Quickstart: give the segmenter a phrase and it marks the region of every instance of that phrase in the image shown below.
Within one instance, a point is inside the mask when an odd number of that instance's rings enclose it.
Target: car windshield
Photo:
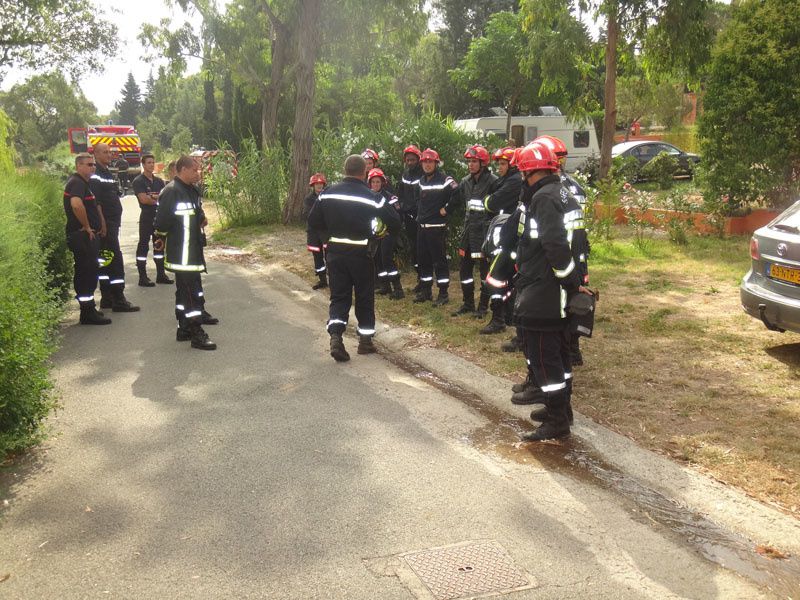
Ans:
[[[770,228],[788,231],[800,232],[800,201],[798,201],[788,209],[770,224]]]

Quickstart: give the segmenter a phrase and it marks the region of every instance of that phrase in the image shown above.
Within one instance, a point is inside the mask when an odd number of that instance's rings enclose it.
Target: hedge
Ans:
[[[0,221],[3,225],[3,234],[0,238],[0,460],[8,454],[18,452],[40,441],[44,434],[44,420],[55,405],[50,376],[50,357],[57,347],[59,322],[62,315],[63,298],[71,282],[71,263],[65,243],[61,182],[39,173],[6,176],[0,194]]]

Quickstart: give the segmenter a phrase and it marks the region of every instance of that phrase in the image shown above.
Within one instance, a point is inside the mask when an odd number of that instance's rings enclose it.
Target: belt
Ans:
[[[467,210],[471,211],[480,212],[485,212],[485,207],[482,200],[476,199],[470,199],[467,204]]]
[[[329,241],[330,242],[345,244],[350,245],[364,246],[368,245],[369,239],[355,240],[347,238],[331,237],[330,236]]]
[[[419,224],[421,228],[437,228],[446,227],[447,223],[435,224],[426,224],[420,223],[422,224]]]

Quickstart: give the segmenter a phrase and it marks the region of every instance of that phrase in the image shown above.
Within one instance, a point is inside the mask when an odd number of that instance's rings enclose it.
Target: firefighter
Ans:
[[[99,281],[101,292],[101,308],[110,308],[115,312],[135,312],[141,309],[131,304],[124,295],[125,284],[123,260],[119,240],[119,234],[123,209],[121,203],[119,187],[110,170],[111,150],[107,144],[101,143],[94,146],[94,155],[96,168],[89,181],[91,190],[95,197],[106,227],[101,230],[101,250],[106,250],[114,254],[109,265],[100,267]]]
[[[369,252],[370,240],[380,234],[385,226],[390,234],[396,234],[400,226],[400,221],[396,211],[380,196],[370,191],[365,182],[367,174],[365,159],[358,155],[349,155],[344,164],[345,179],[323,191],[309,216],[309,226],[328,233],[327,263],[330,288],[330,303],[327,330],[330,336],[330,355],[338,362],[348,361],[350,356],[344,345],[342,337],[345,332],[355,292],[355,312],[358,323],[359,344],[357,350],[360,355],[377,352],[372,339],[375,333],[374,290],[374,264]]]
[[[111,320],[105,317],[102,312],[97,311],[94,298],[94,293],[97,285],[98,258],[100,241],[99,236],[102,226],[101,216],[88,181],[95,169],[95,161],[90,153],[80,153],[75,158],[75,172],[67,182],[64,193],[63,204],[66,216],[66,233],[67,245],[74,255],[74,286],[80,309],[80,323],[90,325],[103,325],[110,324]]]
[[[325,256],[326,245],[324,232],[318,231],[314,229],[307,223],[307,249],[312,253],[315,272],[318,278],[318,282],[313,285],[311,288],[315,290],[327,288],[328,284],[327,279]],[[309,180],[309,186],[313,189],[304,200],[303,214],[307,222],[308,218],[321,193],[327,184],[325,175],[321,173],[314,173]]]
[[[360,154],[365,161],[366,165],[367,173],[371,170],[377,167],[380,159],[379,154],[375,151],[369,148],[367,148]]]
[[[398,208],[400,212],[408,244],[411,262],[415,269],[417,276],[417,282],[412,291],[416,294],[420,289],[417,255],[417,240],[418,224],[416,220],[419,188],[418,181],[423,174],[420,162],[421,152],[417,146],[412,144],[405,148],[403,154],[404,169],[396,187],[399,200]]]
[[[154,251],[153,256],[157,274],[155,283],[150,280],[147,274],[146,265],[150,244],[154,231],[154,223],[158,202],[158,197],[165,184],[162,179],[154,175],[155,159],[154,154],[143,154],[142,159],[142,173],[133,180],[132,187],[140,206],[139,233],[139,240],[136,252],[136,258],[139,275],[138,285],[144,287],[153,287],[157,284],[172,284],[173,280],[167,277],[164,268],[164,256],[162,252]]]
[[[467,160],[468,175],[459,184],[459,194],[465,205],[465,215],[463,231],[458,251],[460,256],[460,280],[464,303],[452,314],[456,316],[473,313],[477,318],[483,318],[486,314],[489,303],[489,294],[484,282],[488,269],[488,261],[482,252],[482,248],[489,222],[484,204],[484,200],[497,178],[489,169],[490,155],[482,145],[474,145],[466,150],[464,156]],[[476,311],[474,295],[474,268],[477,261],[481,285],[480,300]]]
[[[568,189],[579,205],[581,210],[580,219],[573,219],[574,230],[572,238],[572,247],[583,285],[589,286],[588,259],[590,251],[590,245],[583,221],[586,205],[586,193],[580,184],[565,171],[565,165],[568,154],[567,148],[563,141],[555,137],[544,135],[535,139],[551,148],[555,153],[559,161],[561,183]],[[570,336],[570,353],[573,366],[583,366],[583,358],[580,349],[579,336]]]
[[[113,162],[113,168],[116,170],[122,195],[125,195],[129,182],[128,172],[130,165],[122,153],[116,151]]]
[[[484,198],[484,205],[487,215],[491,219],[487,236],[487,242],[497,243],[500,229],[507,219],[497,218],[512,214],[518,205],[522,183],[522,177],[518,169],[511,162],[514,156],[514,148],[506,147],[493,152],[492,159],[496,162],[498,177],[490,189],[490,193]],[[511,310],[512,306],[510,302],[513,288],[509,285],[506,289],[492,289],[490,300],[490,304],[492,316],[490,322],[478,332],[481,334],[493,334],[503,332],[511,320]],[[491,260],[493,254],[489,253],[485,255]]]
[[[419,264],[420,288],[414,299],[415,304],[433,300],[432,291],[434,273],[439,292],[433,304],[439,306],[449,303],[449,271],[446,248],[447,240],[447,215],[458,189],[458,183],[440,169],[440,156],[435,150],[428,148],[421,153],[422,176],[418,182],[418,196],[417,219],[419,225],[418,234],[417,256]]]
[[[204,244],[202,230],[206,220],[200,202],[200,196],[195,184],[201,179],[200,167],[193,157],[181,156],[176,163],[176,178],[166,185],[160,196],[155,220],[156,238],[154,249],[165,252],[165,268],[175,274],[176,294],[175,312],[178,323],[176,341],[191,341],[191,347],[204,350],[215,350],[217,346],[201,327],[204,323],[213,324],[219,321],[205,311],[205,300],[200,273],[207,271],[203,253]]]
[[[405,297],[400,278],[400,274],[394,259],[394,254],[396,235],[388,234],[379,239],[381,263],[378,268],[378,276],[379,286],[376,294],[387,295],[396,301]],[[385,175],[381,169],[374,168],[368,172],[367,178],[370,189],[375,193],[381,195],[390,207],[397,210],[399,202],[398,197],[390,191]],[[398,212],[397,217],[401,219]]]
[[[536,386],[530,393],[537,392],[546,408],[540,427],[522,437],[527,441],[540,441],[570,435],[570,417],[571,366],[567,343],[567,299],[576,293],[590,293],[582,285],[570,246],[566,222],[577,203],[562,185],[558,173],[558,159],[548,146],[533,142],[517,152],[515,163],[523,177],[524,184],[520,206],[501,231],[499,246],[502,250],[493,261],[487,283],[496,287],[506,285],[514,270],[515,261],[518,272],[515,283],[516,295],[513,320],[523,331],[529,380]],[[516,261],[510,258],[516,250]]]

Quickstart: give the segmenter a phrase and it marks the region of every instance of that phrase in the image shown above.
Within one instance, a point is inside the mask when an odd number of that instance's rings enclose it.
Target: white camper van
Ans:
[[[592,154],[599,156],[600,151],[595,129],[591,121],[579,122],[570,122],[567,117],[559,114],[550,116],[511,116],[511,136],[517,147],[522,147],[540,135],[549,135],[559,138],[566,144],[568,151],[566,170],[572,172],[579,168]],[[455,126],[465,131],[480,131],[493,134],[506,138],[507,116],[490,116],[478,118],[455,120]]]

